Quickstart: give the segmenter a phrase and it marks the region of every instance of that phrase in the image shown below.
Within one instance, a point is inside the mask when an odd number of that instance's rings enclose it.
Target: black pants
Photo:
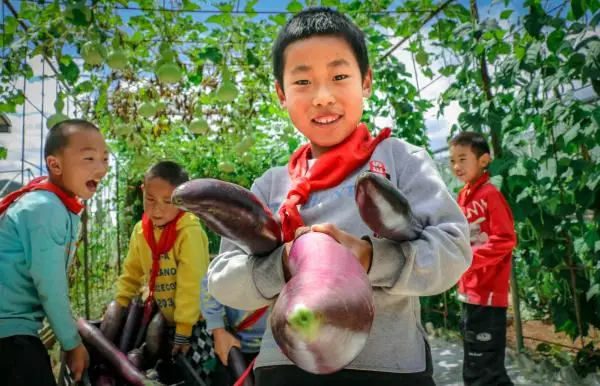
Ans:
[[[463,381],[466,386],[496,386],[513,385],[507,373],[505,366],[506,333],[507,317],[507,309],[503,307],[493,307],[468,304],[463,304],[462,313],[461,331],[463,335],[464,347]]]
[[[332,374],[320,375],[313,374],[305,371],[296,366],[289,365],[261,367],[255,369],[256,386],[344,386],[389,386],[394,385],[427,386],[436,386],[432,376],[433,372],[431,353],[428,345],[426,345],[427,350],[426,355],[426,371],[419,373],[393,373],[370,371],[348,370],[343,370]]]
[[[56,386],[56,382],[54,378],[51,366],[50,358],[45,347],[38,337],[22,335],[0,338],[0,385],[5,386]]]
[[[233,386],[237,379],[233,379],[229,370],[218,358],[217,363],[215,371],[211,375],[212,386]],[[254,353],[245,353],[243,354],[245,362],[249,365],[254,359],[258,354],[258,352]]]

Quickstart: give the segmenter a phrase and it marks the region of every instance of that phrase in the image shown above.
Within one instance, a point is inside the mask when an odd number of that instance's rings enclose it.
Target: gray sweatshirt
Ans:
[[[437,170],[433,161],[426,151],[396,138],[388,138],[380,143],[372,154],[371,161],[378,161],[383,164],[392,181],[407,198],[417,219],[423,229],[418,239],[399,243],[385,239],[376,238],[360,217],[354,198],[354,183],[360,172],[370,168],[371,162],[356,170],[336,187],[311,193],[308,202],[299,209],[306,225],[328,222],[358,237],[368,236],[373,246],[373,260],[368,276],[374,289],[375,317],[371,332],[364,349],[347,368],[352,369],[399,373],[420,372],[426,369],[426,334],[421,324],[419,297],[439,294],[451,288],[470,264],[472,259],[467,220],[451,196]],[[223,238],[219,255],[211,262],[208,271],[208,287],[211,294],[222,303],[238,309],[253,310],[272,304],[285,284],[282,263],[282,246],[267,256],[258,258],[247,254],[229,240]],[[290,188],[290,179],[286,167],[274,167],[256,180],[251,189],[275,214]],[[255,367],[292,364],[281,352],[274,340],[269,323],[264,336],[260,352]]]

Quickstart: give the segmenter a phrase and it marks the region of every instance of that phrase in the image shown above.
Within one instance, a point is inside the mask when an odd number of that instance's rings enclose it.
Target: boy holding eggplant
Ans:
[[[44,152],[48,175],[31,181],[28,185],[4,197],[0,203],[0,385],[21,386],[45,386],[56,385],[48,353],[38,334],[46,317],[66,356],[66,361],[75,381],[79,381],[89,362],[88,352],[82,341],[73,317],[69,300],[68,270],[76,249],[81,212],[85,209],[82,200],[91,199],[108,170],[108,148],[99,129],[89,121],[70,119],[54,125],[47,134],[44,146]]]
[[[466,385],[513,385],[506,371],[505,364],[507,313],[510,275],[512,266],[512,251],[516,244],[516,237],[511,209],[500,191],[491,183],[487,168],[491,160],[489,145],[482,134],[473,132],[461,132],[450,141],[450,163],[453,172],[465,185],[458,194],[458,203],[470,223],[470,239],[473,251],[473,261],[471,266],[459,280],[458,293],[459,300],[463,302],[461,327],[464,341],[464,353],[463,378]]]
[[[172,161],[161,161],[151,166],[146,172],[142,188],[144,212],[142,219],[135,226],[131,235],[128,253],[123,266],[123,271],[116,284],[116,300],[120,307],[113,312],[120,314],[130,303],[132,298],[138,295],[144,283],[148,283],[148,294],[145,299],[143,325],[149,323],[152,304],[156,304],[169,325],[169,334],[172,338],[171,354],[175,355],[180,352],[190,358],[198,374],[207,382],[216,362],[211,339],[202,316],[200,308],[200,294],[201,282],[206,272],[209,260],[207,236],[196,216],[182,211],[172,205],[171,194],[177,186],[189,180],[187,172],[178,164]]]
[[[251,191],[279,216],[285,243],[264,256],[250,254],[232,240],[223,237],[219,255],[211,262],[208,272],[208,290],[221,303],[240,309],[252,310],[272,305],[290,277],[287,255],[296,236],[307,231],[326,233],[351,251],[367,273],[374,294],[375,314],[374,321],[364,349],[345,369],[329,374],[314,374],[298,368],[278,348],[268,324],[255,366],[256,385],[261,386],[284,385],[387,385],[392,384],[433,385],[431,356],[424,329],[421,324],[419,297],[441,293],[454,285],[471,262],[467,221],[445,186],[432,160],[426,151],[397,138],[390,138],[390,129],[383,129],[375,138],[362,120],[363,99],[370,96],[373,76],[368,57],[364,34],[354,23],[336,11],[326,8],[309,8],[297,14],[283,27],[273,47],[275,86],[281,105],[286,108],[295,127],[308,139],[308,143],[294,152],[287,167],[273,167],[254,182]],[[359,173],[369,171],[385,178],[406,196],[414,217],[407,221],[419,231],[414,239],[397,241],[377,236],[363,221],[357,209],[354,186]],[[407,223],[404,218],[393,218],[395,212],[382,213],[384,223]]]

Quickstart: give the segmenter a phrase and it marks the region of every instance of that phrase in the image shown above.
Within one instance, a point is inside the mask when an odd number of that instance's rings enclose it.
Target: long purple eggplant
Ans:
[[[119,344],[119,348],[121,352],[126,353],[133,348],[134,340],[136,336],[142,320],[144,309],[142,300],[138,297],[134,297],[130,303],[129,310],[121,336]]]
[[[127,308],[123,308],[115,299],[107,307],[107,308],[100,325],[100,329],[104,336],[110,341],[114,343],[116,342],[122,330],[124,318],[127,313]]]
[[[383,176],[369,171],[366,171],[361,173],[357,179],[355,189],[355,199],[361,217],[367,226],[379,236],[395,241],[399,242],[416,239],[422,230],[422,228],[414,217],[409,203],[405,196],[387,179]]]
[[[155,315],[148,326],[146,335],[145,344],[146,345],[145,350],[149,361],[154,362],[164,352],[167,341],[167,337],[165,333],[165,329],[167,325],[167,321],[160,311],[155,314]]]
[[[298,237],[291,246],[288,260],[291,277],[280,293],[271,311],[270,320],[274,339],[284,354],[299,367],[308,372],[319,374],[333,373],[343,368],[356,358],[365,345],[371,329],[375,314],[373,293],[371,285],[364,269],[350,250],[328,235],[312,231]]]
[[[248,252],[258,256],[267,254],[282,244],[282,234],[280,225],[274,218],[272,213],[252,192],[238,185],[214,179],[207,178],[191,180],[177,187],[172,194],[172,203],[182,209],[193,213],[202,219],[211,230],[233,241]]]
[[[94,383],[94,386],[116,386],[116,382],[114,378],[112,376],[103,374],[104,375],[99,375]]]
[[[137,369],[142,370],[143,370],[145,360],[144,355],[144,350],[141,346],[140,348],[135,348],[128,352],[127,354],[127,358]]]
[[[240,349],[236,347],[232,347],[228,354],[228,369],[232,379],[238,381],[248,367],[249,364],[246,363],[244,356]],[[240,384],[243,386],[254,386],[254,379],[251,371],[248,377]]]
[[[137,368],[131,364],[126,355],[119,351],[116,346],[105,338],[102,334],[99,329],[92,325],[82,318],[77,321],[78,329],[83,341],[87,347],[95,351],[115,369],[117,373],[121,376],[130,384],[134,386],[142,386],[155,385],[159,384],[149,379],[141,372]]]

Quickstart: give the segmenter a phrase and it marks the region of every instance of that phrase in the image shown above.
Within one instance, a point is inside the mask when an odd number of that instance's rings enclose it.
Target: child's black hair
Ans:
[[[272,51],[274,76],[283,89],[284,56],[284,52],[287,47],[294,42],[316,36],[337,36],[342,38],[349,44],[353,51],[359,66],[363,80],[367,73],[369,66],[368,52],[365,40],[365,34],[357,25],[344,15],[335,10],[325,7],[315,7],[305,9],[292,17],[279,33],[274,43]]]
[[[478,158],[485,154],[490,154],[490,148],[488,143],[484,136],[480,133],[476,132],[465,131],[458,134],[448,143],[452,146],[454,145],[463,146],[469,146]]]
[[[161,161],[155,164],[148,169],[144,176],[144,178],[146,181],[153,178],[158,178],[162,179],[166,181],[173,186],[178,186],[190,180],[187,172],[178,163],[168,160],[164,160],[166,161]]]
[[[51,155],[55,155],[62,151],[67,146],[69,137],[74,133],[73,128],[80,130],[93,130],[100,131],[99,128],[92,123],[88,121],[80,119],[68,119],[51,127],[46,137],[44,148],[44,159]]]

